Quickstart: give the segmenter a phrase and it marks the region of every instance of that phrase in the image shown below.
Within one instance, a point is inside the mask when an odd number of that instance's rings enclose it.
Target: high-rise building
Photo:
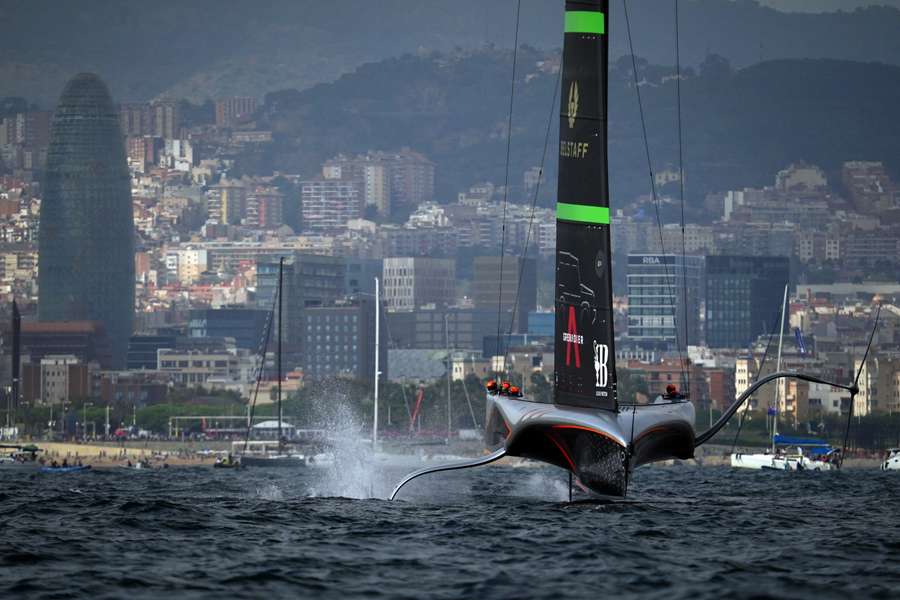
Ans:
[[[284,325],[283,330],[283,350],[289,359],[297,357],[301,347],[300,327],[305,308],[328,305],[345,296],[346,264],[342,258],[297,253],[286,256],[284,265],[283,308]],[[257,307],[263,310],[271,310],[274,305],[278,284],[279,256],[260,257],[257,263]],[[278,331],[278,323],[276,318],[274,331]]]
[[[789,282],[789,258],[783,257],[722,256],[709,256],[706,260],[705,324],[707,345],[713,347],[745,348],[760,335],[769,332],[780,314],[783,297],[784,286]]]
[[[454,303],[456,282],[455,263],[454,259],[444,259],[420,257],[394,257],[384,259],[383,267],[384,279],[383,283],[384,293],[384,304],[387,310],[396,311],[411,311],[425,305],[446,306]]]
[[[638,343],[677,349],[699,343],[699,308],[702,301],[704,256],[662,254],[629,254],[628,259],[627,286],[628,292],[628,337]]]
[[[48,111],[31,111],[24,113],[17,114],[17,141],[28,147],[33,148],[48,147],[50,136],[50,126],[52,113]]]
[[[135,169],[141,172],[145,172],[151,166],[156,164],[162,144],[160,138],[145,136],[127,137],[127,155],[129,161]]]
[[[138,137],[152,134],[152,122],[150,104],[146,103],[128,103],[119,105],[119,111],[120,123],[123,135],[134,137]]]
[[[381,216],[390,215],[391,205],[391,163],[382,160],[377,153],[351,158],[341,155],[323,164],[322,174],[325,179],[336,180],[343,180],[355,182],[362,194],[364,207],[374,207]]]
[[[217,127],[231,127],[243,118],[249,117],[256,111],[257,103],[257,99],[253,97],[232,97],[216,101],[215,106],[215,118]]]
[[[475,308],[499,310],[501,314],[500,333],[523,333],[528,331],[528,314],[536,309],[537,288],[535,259],[510,256],[503,257],[502,268],[500,256],[483,256],[474,258],[473,292]],[[495,318],[494,329],[498,325]],[[484,334],[496,333],[496,330]]]
[[[375,334],[374,320],[375,316],[375,304],[371,298],[358,298],[351,301],[340,301],[328,306],[311,307],[304,309],[301,335],[303,349],[301,363],[305,377],[320,379],[338,376],[350,377],[371,382],[374,378]],[[387,344],[383,342],[380,346],[380,369],[384,379],[387,375]]]
[[[124,366],[134,315],[134,228],[130,181],[118,114],[105,84],[94,74],[79,74],[66,84],[53,119],[40,219],[39,248],[39,295],[38,312],[40,321],[64,321],[87,320],[103,322],[112,347],[112,361],[115,366]]]
[[[179,137],[180,129],[181,128],[179,111],[177,102],[169,100],[156,101],[151,106],[151,112],[153,123],[153,134],[159,137],[171,139]]]
[[[235,225],[240,224],[246,213],[247,203],[247,191],[245,187],[234,182],[223,180],[220,184],[212,186],[208,194],[208,219],[214,223]]]
[[[360,218],[363,214],[362,199],[357,182],[340,179],[320,179],[300,183],[301,195],[301,206],[304,226],[306,230],[319,232],[326,231],[332,231],[344,228],[349,220]]]
[[[409,149],[404,149],[397,153],[387,155],[383,158],[389,165],[391,191],[394,202],[398,205],[414,207],[424,202],[433,200],[434,192],[434,177],[435,169],[434,164],[423,155]]]
[[[248,195],[246,202],[246,225],[263,229],[272,229],[280,227],[284,223],[283,214],[283,196],[276,188],[264,188],[255,190]]]

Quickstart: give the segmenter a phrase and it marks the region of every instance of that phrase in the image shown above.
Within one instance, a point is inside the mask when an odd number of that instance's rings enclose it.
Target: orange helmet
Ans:
[[[486,386],[487,390],[492,391],[496,391],[497,389],[497,383],[495,380],[491,379],[486,384]]]
[[[666,388],[666,393],[670,395],[673,395],[677,393],[677,387],[673,384],[668,384]]]
[[[509,389],[509,393],[512,395],[517,396],[520,394],[520,390],[518,386],[517,386],[512,385]]]

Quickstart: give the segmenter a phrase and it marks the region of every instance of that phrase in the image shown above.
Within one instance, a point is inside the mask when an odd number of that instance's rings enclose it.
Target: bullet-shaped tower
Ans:
[[[118,114],[105,84],[94,74],[82,73],[71,79],[65,86],[53,119],[41,205],[39,247],[39,320],[44,321],[89,320],[103,322],[112,347],[113,367],[124,367],[129,337],[132,333],[134,309],[134,261],[133,212],[129,176]]]

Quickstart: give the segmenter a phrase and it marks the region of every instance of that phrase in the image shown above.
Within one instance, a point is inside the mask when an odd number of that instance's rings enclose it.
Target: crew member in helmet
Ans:
[[[670,401],[682,400],[686,397],[680,393],[675,385],[670,383],[666,388],[666,393],[662,396],[663,400]]]

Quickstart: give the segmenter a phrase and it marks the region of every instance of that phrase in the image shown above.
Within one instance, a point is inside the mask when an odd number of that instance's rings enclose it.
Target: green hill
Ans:
[[[687,70],[682,84],[686,173],[691,204],[697,207],[707,192],[771,183],[777,170],[801,158],[833,172],[847,159],[884,160],[896,173],[900,168],[900,105],[900,66],[827,60],[788,60],[768,62],[733,72],[724,60],[712,58],[695,71]],[[322,84],[304,91],[289,90],[267,94],[262,121],[275,131],[276,143],[259,165],[291,172],[314,173],[323,160],[335,154],[410,146],[425,153],[438,164],[437,189],[442,202],[454,198],[457,192],[480,180],[503,183],[511,52],[486,50],[452,55],[407,56],[366,65],[330,84]],[[610,69],[610,164],[613,198],[629,199],[649,191],[645,157],[629,60],[619,60]],[[520,187],[524,170],[539,164],[557,75],[543,72],[535,65],[547,55],[529,48],[520,52],[515,95],[510,181]],[[641,63],[639,67],[654,169],[677,161],[674,69]],[[556,177],[556,123],[554,119],[546,167],[548,175]],[[542,203],[551,202],[556,185],[548,185]]]

